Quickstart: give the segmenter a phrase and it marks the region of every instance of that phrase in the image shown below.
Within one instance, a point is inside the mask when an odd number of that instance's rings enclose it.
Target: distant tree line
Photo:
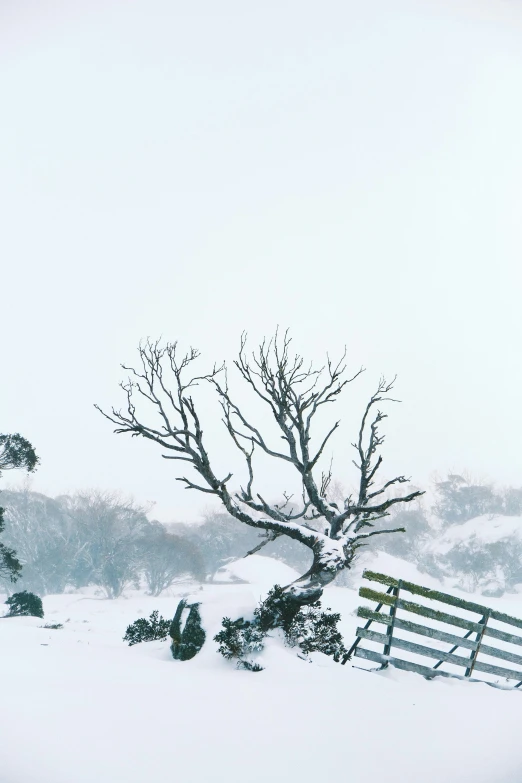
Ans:
[[[201,581],[213,579],[220,568],[228,562],[243,557],[263,543],[262,555],[282,560],[300,573],[309,568],[312,558],[309,548],[283,535],[267,544],[258,531],[242,524],[224,512],[208,513],[201,523],[177,523],[166,526],[148,518],[146,510],[111,493],[83,492],[52,498],[26,489],[2,492],[5,528],[2,536],[3,548],[15,553],[22,570],[16,589],[27,589],[42,595],[93,585],[100,587],[108,598],[118,597],[127,586],[144,585],[151,594],[158,595],[177,581],[187,579]],[[454,577],[459,585],[468,590],[489,589],[499,592],[522,583],[522,519],[520,535],[486,543],[477,538],[464,539],[440,553],[438,543],[446,533],[477,517],[483,517],[482,527],[489,524],[488,516],[522,517],[522,488],[496,489],[494,485],[451,474],[434,484],[434,500],[430,508],[420,501],[393,515],[393,523],[407,531],[398,535],[373,539],[370,547],[416,564],[419,569],[439,578]],[[337,583],[347,585],[353,582],[352,572],[347,571]],[[3,589],[11,589],[4,574]]]
[[[244,556],[260,543],[259,532],[245,527],[224,513],[208,514],[201,524],[178,523],[166,526],[155,520],[150,520],[144,508],[113,493],[90,491],[52,498],[28,489],[6,490],[2,493],[5,518],[4,543],[17,553],[21,569],[16,589],[23,588],[42,595],[62,592],[67,588],[79,589],[91,585],[99,586],[108,598],[118,597],[126,587],[144,585],[150,594],[158,595],[177,581],[185,579],[201,581],[212,578],[217,570],[227,562]],[[264,554],[283,560],[297,569],[308,567],[311,560],[310,551],[297,542],[281,538],[264,547]],[[2,582],[5,590],[10,588],[5,578]]]
[[[127,586],[138,586],[143,578],[150,593],[157,595],[177,579],[188,577],[201,580],[205,576],[199,549],[189,540],[170,533],[158,522],[149,520],[144,509],[111,493],[97,492],[84,492],[52,498],[27,490],[3,491],[2,497],[5,521],[4,543],[15,551],[22,567],[18,585],[40,595],[63,592],[68,587],[79,589],[90,585],[99,586],[108,598],[117,598]]]
[[[496,488],[492,483],[474,480],[468,476],[449,474],[445,479],[434,482],[434,501],[430,509],[418,503],[415,508],[400,511],[393,521],[405,528],[406,532],[380,542],[380,549],[416,564],[419,569],[439,579],[449,579],[449,586],[455,585],[471,592],[481,592],[486,595],[498,595],[522,585],[522,488],[506,487]],[[515,518],[512,525],[501,527],[495,534],[490,526],[497,517],[520,518],[520,526]],[[461,527],[472,520],[478,520],[473,530]]]

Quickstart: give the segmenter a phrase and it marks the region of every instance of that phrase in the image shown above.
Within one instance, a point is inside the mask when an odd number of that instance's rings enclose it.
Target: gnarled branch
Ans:
[[[392,399],[389,395],[394,385],[382,379],[364,410],[356,444],[359,487],[356,499],[345,498],[342,510],[327,498],[333,468],[316,479],[315,472],[328,444],[339,427],[338,420],[312,448],[312,426],[323,405],[335,402],[345,387],[360,375],[362,368],[351,377],[345,378],[346,349],[339,362],[332,362],[328,355],[325,367],[316,369],[298,354],[292,355],[288,331],[281,336],[277,330],[273,338],[264,341],[249,358],[246,352],[246,334],[242,334],[238,358],[234,364],[244,382],[268,408],[278,428],[284,446],[276,448],[235,402],[229,389],[226,365],[215,366],[206,375],[190,372],[200,353],[192,348],[180,357],[176,344],[147,340],[139,345],[139,369],[123,366],[130,379],[121,385],[126,397],[126,409],[107,412],[95,406],[116,427],[115,431],[145,438],[156,443],[165,451],[163,458],[189,463],[198,475],[197,482],[186,476],[177,477],[186,487],[218,497],[229,514],[245,524],[265,531],[266,539],[249,553],[257,552],[270,541],[286,534],[314,551],[314,563],[309,572],[288,590],[305,601],[314,599],[339,570],[349,567],[355,546],[375,535],[397,531],[380,529],[361,534],[363,528],[373,528],[378,520],[389,515],[389,509],[399,503],[409,503],[423,493],[415,491],[400,497],[388,497],[389,491],[408,480],[402,475],[375,486],[382,459],[379,452],[385,439],[378,428],[386,416],[377,406]],[[202,426],[193,392],[205,382],[213,387],[221,405],[224,425],[232,441],[242,456],[248,480],[236,490],[229,489],[232,473],[221,479],[215,473],[204,440]],[[270,504],[255,486],[254,458],[258,452],[292,466],[298,475],[302,489],[302,501],[295,507],[289,494],[283,492],[284,502]],[[155,414],[149,421],[136,411],[140,400]]]

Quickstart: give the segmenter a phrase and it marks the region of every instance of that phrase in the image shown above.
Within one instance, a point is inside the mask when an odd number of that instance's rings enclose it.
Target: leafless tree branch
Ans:
[[[380,450],[385,439],[378,428],[386,416],[377,405],[393,400],[389,395],[395,382],[388,383],[382,378],[364,410],[356,444],[359,486],[357,499],[345,498],[343,509],[328,500],[328,490],[332,477],[332,466],[316,480],[315,471],[327,445],[339,426],[338,420],[312,449],[312,425],[322,406],[334,402],[346,386],[363,372],[362,368],[349,378],[345,377],[346,348],[339,362],[333,362],[328,355],[324,368],[316,369],[298,354],[292,354],[289,333],[277,331],[270,340],[266,340],[248,357],[246,333],[241,336],[239,354],[234,364],[244,382],[268,408],[279,430],[284,448],[274,448],[260,430],[242,411],[231,395],[225,365],[216,365],[206,375],[191,372],[200,353],[192,348],[184,355],[179,355],[177,344],[146,340],[139,345],[139,369],[123,366],[130,379],[121,385],[126,398],[126,409],[107,412],[95,406],[116,427],[115,431],[145,438],[156,443],[165,451],[163,458],[190,463],[201,481],[195,482],[185,476],[178,478],[186,487],[218,497],[228,512],[241,522],[265,531],[266,539],[251,554],[281,535],[286,535],[312,548],[315,563],[307,574],[287,589],[290,595],[303,602],[314,600],[339,570],[349,567],[355,546],[374,535],[397,531],[379,530],[361,534],[360,530],[374,526],[394,504],[408,503],[422,494],[419,490],[400,497],[386,497],[391,489],[408,480],[403,476],[394,477],[375,487],[378,472],[382,465]],[[205,443],[197,406],[191,392],[203,384],[211,384],[221,405],[224,426],[243,459],[247,474],[247,483],[234,492],[228,488],[232,473],[221,479],[214,472]],[[302,489],[302,503],[295,506],[291,495],[283,493],[284,502],[271,505],[255,488],[254,458],[257,451],[293,466],[299,476]],[[149,421],[137,412],[137,401],[145,403],[153,415]]]

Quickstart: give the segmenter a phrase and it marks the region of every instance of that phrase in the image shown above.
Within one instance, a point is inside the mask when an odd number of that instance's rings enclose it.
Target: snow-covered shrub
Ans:
[[[299,646],[305,655],[316,651],[332,656],[337,663],[347,651],[343,643],[343,639],[337,625],[341,618],[340,613],[333,613],[329,608],[323,611],[321,607],[321,602],[317,601],[313,604],[303,608],[297,613],[285,634],[285,639],[290,646]]]
[[[172,640],[171,647],[171,651],[174,659],[183,661],[192,659],[201,649],[206,639],[206,635],[202,626],[198,603],[188,605],[184,598],[179,603],[170,627],[169,632]],[[183,614],[188,608],[188,615],[185,624],[182,629],[182,620]]]
[[[317,601],[309,605],[300,607],[291,601],[280,586],[276,585],[269,593],[266,599],[256,609],[254,613],[255,622],[266,632],[271,628],[281,628],[284,633],[286,643],[290,646],[298,646],[305,655],[317,651],[333,656],[336,661],[346,652],[342,640],[342,636],[337,627],[340,617],[339,613],[332,613],[330,609],[322,611],[321,602]]]
[[[8,598],[5,603],[9,606],[9,611],[6,617],[21,616],[31,616],[43,618],[44,616],[42,601],[40,597],[33,593],[25,591],[15,593]]]
[[[264,640],[267,632],[261,629],[257,624],[246,621],[242,618],[234,621],[226,617],[222,621],[223,629],[213,638],[219,644],[218,652],[228,660],[237,659],[237,668],[243,668],[253,671],[263,670],[261,666],[250,660],[251,656],[262,651],[264,647]]]
[[[254,621],[262,630],[267,631],[274,628],[282,628],[286,633],[300,608],[296,602],[288,600],[288,596],[279,585],[275,585],[269,592],[265,600],[260,603],[258,607],[254,610]]]
[[[282,629],[286,644],[292,647],[299,647],[306,657],[312,652],[317,651],[333,657],[337,662],[346,652],[341,634],[337,627],[340,617],[340,613],[332,613],[330,609],[322,610],[320,601],[301,607],[289,599],[280,586],[276,585],[254,611],[254,617],[251,622],[240,618],[233,622],[229,617],[222,620],[223,629],[213,638],[219,644],[218,652],[228,659],[237,659],[239,668],[247,668],[258,672],[262,668],[249,659],[252,655],[263,651],[264,641],[270,630]]]
[[[223,629],[214,637],[214,641],[218,642],[218,652],[224,657],[229,660],[233,658],[239,658],[242,654],[244,646],[244,632],[246,628],[250,627],[250,623],[242,618],[232,621],[229,617],[224,617],[222,621]]]
[[[128,626],[123,640],[128,642],[129,646],[142,642],[159,640],[163,641],[167,639],[170,625],[170,621],[164,619],[156,610],[150,615],[149,619],[141,618]]]

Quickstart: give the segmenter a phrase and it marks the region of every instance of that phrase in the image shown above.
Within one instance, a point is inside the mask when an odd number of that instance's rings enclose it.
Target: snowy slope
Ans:
[[[442,554],[446,553],[454,546],[464,543],[475,542],[486,545],[512,538],[517,538],[522,542],[522,517],[495,515],[481,515],[459,525],[454,525],[445,532],[437,541],[433,549]]]
[[[436,539],[430,541],[424,553],[432,558],[432,563],[445,577],[446,586],[450,589],[459,586],[467,590],[487,596],[500,595],[504,592],[522,592],[522,517],[495,515],[481,515],[461,524],[455,524],[448,528]]]
[[[247,558],[238,559],[223,566],[215,574],[215,581],[231,582],[240,581],[264,586],[267,591],[275,584],[286,585],[300,576],[296,571],[281,561],[257,555],[252,555]]]
[[[140,783],[173,780],[195,783],[214,781],[230,783],[311,783],[334,780],[356,783],[468,783],[518,783],[522,778],[522,760],[519,748],[519,717],[522,712],[522,693],[495,690],[484,685],[442,680],[428,682],[414,674],[393,671],[377,674],[338,664],[319,654],[308,664],[274,640],[264,653],[265,671],[255,674],[235,669],[218,655],[212,639],[224,615],[235,617],[251,612],[266,590],[283,576],[280,563],[260,556],[227,566],[230,573],[241,577],[244,583],[196,586],[191,596],[200,600],[208,640],[200,655],[188,662],[172,661],[167,642],[154,642],[128,647],[121,640],[127,624],[157,608],[166,617],[172,616],[181,593],[152,598],[136,592],[112,602],[88,592],[44,598],[45,619],[15,618],[0,620],[0,646],[2,662],[2,708],[0,712],[0,783]],[[354,614],[359,601],[356,591],[339,588],[327,589],[324,604],[342,612],[347,643],[352,640],[358,622]],[[381,555],[372,567],[418,581],[412,565]],[[522,617],[522,598],[513,595],[510,602],[490,601]],[[44,623],[64,622],[63,630],[46,630],[40,627]]]

